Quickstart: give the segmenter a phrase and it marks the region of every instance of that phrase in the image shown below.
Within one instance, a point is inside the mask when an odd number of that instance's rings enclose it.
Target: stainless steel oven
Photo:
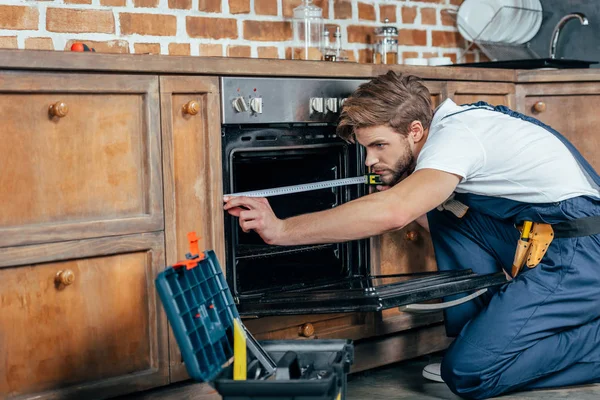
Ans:
[[[346,143],[335,135],[336,123],[344,100],[364,81],[349,79],[221,78],[222,118],[222,148],[224,191],[230,193],[365,175],[364,150],[359,145]],[[442,297],[447,295],[479,289],[498,283],[499,277],[477,277],[469,271],[452,273],[425,273],[412,275],[372,276],[369,261],[369,240],[362,240],[343,243],[306,246],[273,246],[265,244],[255,232],[243,233],[236,218],[225,213],[226,276],[241,315],[270,315],[364,311],[374,311]],[[276,215],[281,218],[332,208],[367,194],[367,187],[346,186],[272,197],[269,201]]]

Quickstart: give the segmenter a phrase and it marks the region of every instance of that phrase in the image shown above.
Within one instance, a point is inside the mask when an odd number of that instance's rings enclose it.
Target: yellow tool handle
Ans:
[[[521,234],[521,239],[526,241],[529,240],[530,235],[533,223],[531,222],[533,221],[524,221],[522,235]]]
[[[239,320],[234,318],[234,356],[233,379],[236,380],[246,380],[247,376],[247,356],[246,337],[243,329]]]

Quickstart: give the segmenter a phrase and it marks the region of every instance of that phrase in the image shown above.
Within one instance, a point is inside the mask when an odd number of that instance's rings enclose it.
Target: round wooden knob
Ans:
[[[405,235],[405,239],[408,241],[416,241],[419,237],[419,233],[416,231],[407,231]]]
[[[535,103],[532,108],[534,112],[539,113],[541,113],[545,111],[546,109],[546,105],[544,102],[540,101],[539,101]]]
[[[198,102],[194,100],[187,102],[183,107],[183,112],[190,115],[197,115],[200,110],[200,106],[199,102]]]
[[[67,286],[73,283],[75,279],[75,276],[72,270],[62,270],[57,273],[55,278],[56,282],[65,286]]]
[[[61,118],[67,115],[68,111],[68,106],[63,102],[59,101],[49,106],[49,112],[52,117],[56,116],[57,117]]]
[[[314,335],[315,331],[314,326],[310,323],[305,323],[299,327],[299,335],[305,337],[309,337],[313,335]]]

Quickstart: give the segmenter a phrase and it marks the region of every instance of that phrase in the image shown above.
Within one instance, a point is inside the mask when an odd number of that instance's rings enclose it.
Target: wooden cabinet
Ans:
[[[566,137],[575,146],[594,168],[596,171],[600,171],[600,134],[598,134],[598,126],[600,126],[600,115],[597,110],[600,106],[600,82],[587,82],[585,83],[568,83],[536,84],[519,85],[517,89],[517,110],[522,113],[533,117],[552,127]]]
[[[447,82],[447,97],[451,99],[458,105],[474,103],[480,101],[484,101],[492,105],[504,105],[514,109],[515,105],[515,84],[511,83],[477,82]]]
[[[0,157],[0,247],[41,243],[163,230],[163,211],[161,181],[158,91],[158,78],[132,75],[88,75],[49,73],[0,72],[0,118],[2,122]]]
[[[209,77],[176,77],[162,76],[160,80],[164,178],[166,255],[167,265],[171,265],[184,258],[189,251],[187,233],[194,230],[200,238],[199,249],[213,249],[221,264],[225,266],[223,204],[219,93],[218,79]],[[172,382],[188,378],[179,348],[170,330],[170,371]]]
[[[0,399],[23,398],[50,399],[69,398],[100,398],[150,388],[168,383],[167,324],[154,288],[154,277],[164,265],[164,236],[161,232],[4,248],[0,251],[0,352],[3,356],[0,366]]]

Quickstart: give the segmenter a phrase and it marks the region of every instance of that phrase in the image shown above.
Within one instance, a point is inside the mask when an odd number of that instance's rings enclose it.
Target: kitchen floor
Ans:
[[[354,374],[349,376],[347,400],[364,400],[368,399],[391,400],[460,400],[460,397],[454,395],[445,384],[428,381],[421,374],[422,368],[429,363],[441,361],[441,354],[434,354],[375,369]],[[214,391],[205,385],[189,383],[181,383],[168,387],[132,395],[117,397],[120,400],[215,400]],[[542,399],[547,400],[595,400],[600,399],[600,384],[572,387],[567,389],[541,390],[518,393],[501,397],[504,400]]]

